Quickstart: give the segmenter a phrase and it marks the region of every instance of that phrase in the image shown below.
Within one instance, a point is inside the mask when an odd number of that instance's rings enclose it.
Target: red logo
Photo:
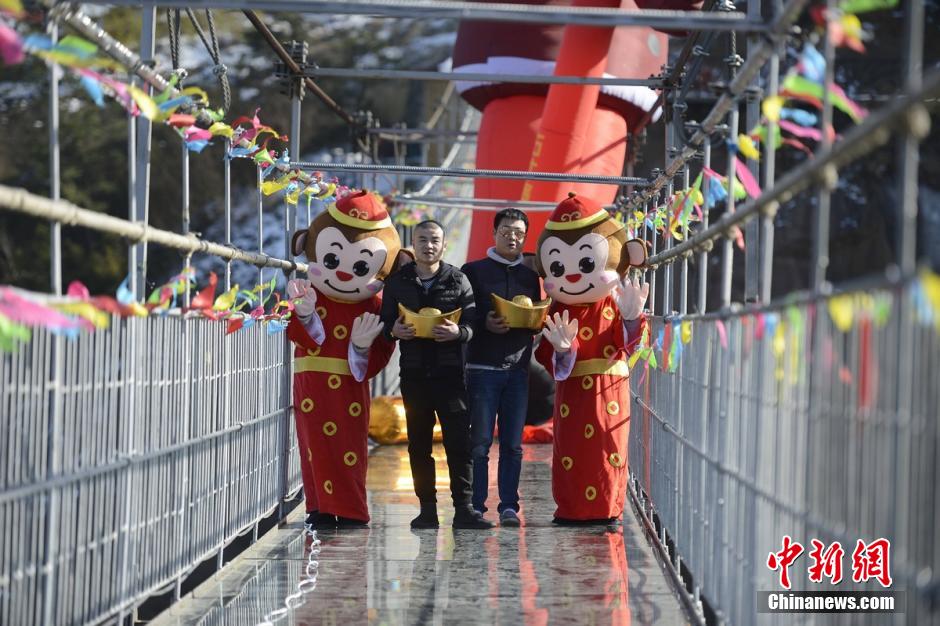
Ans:
[[[890,542],[884,538],[879,538],[867,543],[859,538],[852,554],[852,581],[863,583],[873,579],[878,581],[882,587],[888,588],[893,584],[890,572]],[[808,553],[811,563],[807,570],[810,582],[820,584],[827,577],[832,585],[838,585],[843,579],[843,559],[845,552],[839,540],[827,545],[814,537],[811,541],[812,548]],[[782,549],[778,552],[770,552],[767,559],[767,566],[770,570],[779,572],[779,585],[786,589],[791,589],[791,581],[788,568],[795,563],[804,552],[804,546],[786,534],[782,541]]]
[[[892,580],[890,574],[889,563],[890,543],[887,539],[879,538],[866,545],[864,541],[858,540],[852,555],[853,581],[858,582],[865,582],[872,578],[876,579],[884,588],[890,587]]]
[[[830,579],[831,584],[835,585],[841,582],[843,576],[842,571],[842,559],[845,551],[837,540],[824,550],[825,544],[814,538],[811,542],[814,549],[808,554],[814,563],[808,568],[810,582],[821,583],[824,576]]]
[[[767,560],[767,566],[772,570],[780,570],[780,585],[789,590],[791,586],[788,571],[789,566],[801,555],[804,549],[800,543],[792,541],[789,535],[783,536],[783,548],[780,552],[774,553],[770,553]]]

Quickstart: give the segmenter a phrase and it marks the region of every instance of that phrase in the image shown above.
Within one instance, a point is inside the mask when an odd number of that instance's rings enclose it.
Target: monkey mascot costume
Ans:
[[[295,302],[295,313],[288,325],[288,335],[295,345],[293,396],[308,522],[318,528],[365,526],[370,521],[366,497],[367,441],[371,394],[368,381],[386,366],[395,346],[380,336],[382,326],[378,316],[381,306],[380,292],[399,255],[402,244],[380,197],[364,190],[341,197],[305,229],[294,234],[291,245],[295,255],[307,254],[309,280],[292,280],[288,286],[288,294]]]
[[[626,492],[630,402],[627,358],[639,342],[646,320],[642,313],[649,288],[626,276],[630,268],[646,263],[645,245],[638,239],[628,241],[623,225],[616,221],[596,201],[572,193],[555,208],[538,241],[536,262],[544,281],[544,289],[553,301],[536,358],[552,373],[557,382],[553,416],[554,440],[552,471],[552,491],[556,503],[555,524],[597,523],[619,526]]]

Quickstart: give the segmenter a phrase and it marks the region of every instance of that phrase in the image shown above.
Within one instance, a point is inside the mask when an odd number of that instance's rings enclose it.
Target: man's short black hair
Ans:
[[[515,208],[506,208],[495,214],[494,221],[494,230],[498,228],[503,219],[511,221],[520,220],[525,224],[526,231],[528,230],[529,224],[528,218],[524,212]]]
[[[442,224],[436,220],[432,219],[427,219],[422,221],[415,225],[414,229],[415,231],[426,228],[429,226],[433,225],[437,227],[441,230],[442,234],[447,234]]]

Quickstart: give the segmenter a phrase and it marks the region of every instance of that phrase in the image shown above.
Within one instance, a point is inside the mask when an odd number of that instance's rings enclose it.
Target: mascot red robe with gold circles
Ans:
[[[598,202],[572,193],[556,207],[537,243],[536,264],[544,280],[544,289],[553,301],[536,357],[557,380],[553,419],[554,441],[551,488],[557,505],[555,523],[591,522],[617,524],[621,518],[627,486],[627,459],[630,411],[628,357],[638,344],[646,321],[642,312],[650,289],[627,276],[629,268],[643,265],[646,259],[645,245],[639,240],[628,240],[623,225],[612,218]]]
[[[362,191],[341,197],[311,223],[308,229],[296,232],[291,243],[295,255],[307,254],[309,280],[294,280],[288,286],[288,293],[295,303],[295,313],[288,325],[288,335],[295,345],[293,396],[308,522],[319,528],[366,525],[370,519],[366,499],[367,441],[371,394],[368,381],[386,366],[395,347],[381,336],[381,323],[378,317],[381,306],[380,292],[399,255],[401,244],[383,201],[373,193]]]

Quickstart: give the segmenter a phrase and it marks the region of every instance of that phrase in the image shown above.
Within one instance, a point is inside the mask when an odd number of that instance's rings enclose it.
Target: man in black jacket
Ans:
[[[462,269],[470,281],[476,302],[476,321],[468,355],[468,387],[470,399],[471,433],[471,451],[473,463],[473,507],[483,514],[487,509],[489,451],[493,442],[494,427],[499,420],[499,462],[497,480],[500,501],[497,509],[501,526],[520,526],[518,488],[522,462],[522,433],[526,418],[528,395],[528,365],[531,358],[534,332],[526,329],[510,329],[505,319],[496,315],[492,308],[491,293],[511,301],[516,296],[527,296],[534,302],[539,300],[541,291],[538,274],[524,265],[522,251],[528,228],[528,217],[519,209],[507,208],[497,213],[494,220],[494,246],[489,249],[485,258],[465,264]]]
[[[475,315],[475,306],[470,284],[462,272],[441,260],[445,246],[444,229],[437,221],[428,220],[418,224],[414,230],[415,263],[406,266],[388,278],[383,293],[382,318],[387,338],[400,340],[401,391],[405,406],[408,435],[408,450],[414,485],[422,511],[411,523],[412,528],[437,528],[439,524],[437,515],[434,460],[432,456],[432,436],[436,413],[440,421],[450,477],[451,491],[455,510],[453,528],[485,529],[493,527],[471,506],[472,484],[468,406],[465,380],[464,344],[472,338]],[[415,313],[426,307],[435,308],[445,313],[462,308],[459,324],[447,320],[433,329],[434,339],[416,338],[413,326],[404,322],[398,311],[399,303]]]

